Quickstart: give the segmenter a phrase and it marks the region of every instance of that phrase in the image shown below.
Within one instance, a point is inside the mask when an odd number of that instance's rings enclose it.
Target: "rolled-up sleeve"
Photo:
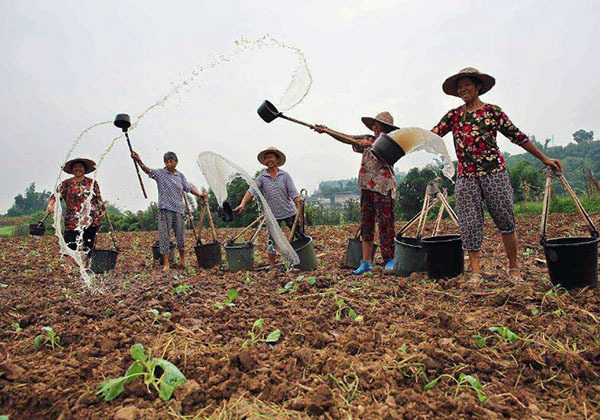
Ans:
[[[368,135],[353,135],[355,136],[350,136],[355,140],[369,140],[374,142],[375,139],[374,136]],[[352,147],[354,152],[361,153],[361,155],[364,151],[366,147],[355,145],[353,143]]]
[[[521,146],[529,141],[528,136],[519,130],[512,122],[509,118],[502,110],[498,108],[498,130],[513,143]]]
[[[444,115],[437,125],[432,128],[431,131],[432,132],[442,137],[448,133],[451,129],[452,128],[452,124],[451,120],[452,112],[448,112],[448,113]]]
[[[182,186],[184,191],[186,192],[190,192],[193,187],[193,185],[189,183],[185,176],[181,173],[182,181]]]
[[[285,180],[286,187],[288,194],[289,199],[294,200],[297,196],[298,198],[299,194],[289,173],[286,173]]]

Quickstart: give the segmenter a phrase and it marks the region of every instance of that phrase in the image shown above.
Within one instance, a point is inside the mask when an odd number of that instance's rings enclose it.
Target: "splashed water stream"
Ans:
[[[289,110],[301,102],[307,95],[312,84],[312,78],[304,55],[300,49],[289,45],[267,34],[261,38],[249,39],[242,37],[234,42],[234,47],[232,52],[226,55],[220,55],[206,64],[197,66],[188,77],[173,86],[170,91],[145,109],[133,119],[129,131],[135,130],[145,116],[179,95],[181,91],[196,82],[205,69],[215,69],[224,64],[232,61],[243,52],[266,48],[277,48],[291,51],[297,58],[297,65],[294,71],[290,82],[277,104],[282,111]],[[62,254],[72,257],[79,267],[82,279],[85,285],[93,292],[93,274],[87,271],[81,252],[72,250],[66,245],[61,227],[62,211],[58,189],[62,181],[63,173],[61,168],[56,181],[53,195],[56,199],[54,211],[54,219],[55,233],[58,239]],[[91,224],[88,220],[91,207],[91,201],[94,197],[92,184],[92,193],[88,195],[79,215],[79,222],[76,229],[78,233],[76,241],[78,250],[82,248],[83,242],[83,230]],[[72,154],[86,136],[99,127],[113,122],[111,121],[102,121],[89,126],[80,133],[68,150],[65,158],[65,162],[72,158]],[[102,152],[97,161],[96,171],[93,177],[94,184],[103,162],[114,146],[123,136],[122,134],[113,138],[106,149]]]

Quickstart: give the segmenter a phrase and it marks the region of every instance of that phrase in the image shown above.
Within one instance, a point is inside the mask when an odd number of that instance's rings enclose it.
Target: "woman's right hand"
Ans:
[[[133,151],[132,151],[131,154],[132,159],[134,159],[134,160],[139,162],[141,159],[138,153],[137,155],[137,152]]]
[[[236,212],[241,213],[244,209],[245,205],[243,204],[241,204],[237,206],[234,210]]]
[[[318,125],[318,124],[313,126],[313,130],[319,133],[327,133],[329,130],[329,128],[323,125]]]

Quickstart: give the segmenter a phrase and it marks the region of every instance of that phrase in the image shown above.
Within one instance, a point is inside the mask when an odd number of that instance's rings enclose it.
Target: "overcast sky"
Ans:
[[[112,120],[119,111],[136,116],[195,73],[194,80],[146,115],[131,133],[131,141],[149,167],[162,167],[162,154],[169,149],[179,154],[180,169],[196,186],[206,185],[195,159],[201,151],[216,151],[253,173],[260,167],[255,154],[271,144],[288,154],[284,169],[291,173],[297,187],[313,191],[320,181],[356,177],[360,159],[348,146],[281,119],[266,125],[255,111],[263,99],[278,100],[288,83],[297,61],[289,49],[261,48],[233,55],[235,39],[256,39],[268,34],[303,51],[313,77],[313,86],[303,102],[287,113],[291,116],[353,134],[366,133],[359,117],[389,110],[399,126],[433,127],[447,110],[460,105],[460,99],[444,95],[440,87],[445,78],[464,67],[473,66],[496,77],[496,86],[481,99],[501,106],[519,128],[541,140],[554,135],[556,145],[568,143],[578,128],[600,132],[599,70],[600,66],[600,3],[596,1],[349,1],[122,1],[0,0],[0,76],[3,88],[0,97],[0,143],[5,161],[0,166],[0,214],[5,212],[15,197],[34,181],[39,189],[52,189],[69,149],[80,132],[95,123]],[[126,209],[146,208],[124,140],[115,143],[97,175],[104,197]],[[109,123],[90,131],[72,154],[98,159],[119,131]],[[408,157],[399,161],[401,170],[426,163],[426,157]],[[499,135],[501,150],[516,154],[521,150]],[[156,184],[143,175],[151,200],[156,200]],[[454,157],[451,135],[444,139]]]

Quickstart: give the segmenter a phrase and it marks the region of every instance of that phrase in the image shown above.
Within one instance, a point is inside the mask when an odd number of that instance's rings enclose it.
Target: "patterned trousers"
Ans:
[[[169,253],[170,249],[170,230],[173,229],[176,240],[177,247],[180,251],[184,249],[184,232],[185,228],[184,221],[184,214],[164,209],[159,209],[158,220],[158,229],[160,253],[164,255]]]
[[[376,220],[379,228],[379,233],[380,247],[383,259],[387,261],[394,258],[394,199],[389,196],[385,195],[369,190],[361,189],[361,232],[362,240],[369,242],[374,241],[375,225]]]
[[[481,249],[483,236],[483,201],[485,201],[488,211],[497,228],[500,233],[513,233],[516,229],[516,223],[514,213],[514,196],[508,172],[504,171],[480,177],[458,177],[455,188],[456,204],[463,249],[469,251],[477,251]]]

